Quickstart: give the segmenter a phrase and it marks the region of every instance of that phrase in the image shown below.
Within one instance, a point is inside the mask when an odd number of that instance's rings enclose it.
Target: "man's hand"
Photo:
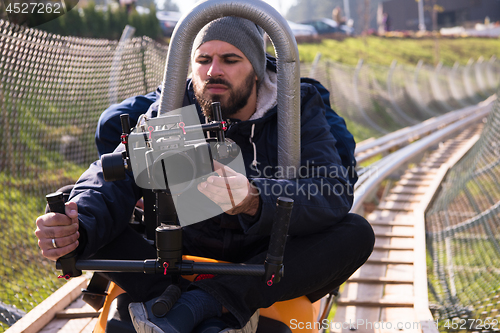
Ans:
[[[244,213],[253,216],[257,213],[259,206],[259,196],[258,189],[251,185],[247,178],[242,174],[238,173],[230,168],[214,161],[214,166],[215,172],[221,177],[209,176],[207,181],[203,182],[198,185],[198,190],[222,208],[222,210],[228,214],[233,215]]]
[[[65,206],[66,215],[55,213],[48,213],[37,218],[36,223],[37,227],[35,234],[38,239],[38,244],[44,257],[55,261],[62,256],[69,253],[77,248],[78,244],[79,232],[78,211],[77,204],[73,202],[68,202]]]

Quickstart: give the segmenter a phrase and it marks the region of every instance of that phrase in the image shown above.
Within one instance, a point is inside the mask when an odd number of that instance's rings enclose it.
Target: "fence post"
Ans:
[[[332,85],[331,74],[332,76],[331,69],[331,62],[328,60],[326,60],[326,66],[325,70],[326,74],[326,80],[328,88],[330,92],[331,98],[332,101],[333,99],[332,95],[334,91]]]
[[[463,73],[464,87],[465,85],[466,89],[467,93],[472,100],[474,101],[476,100],[475,95],[476,95],[472,87],[469,76],[470,69],[472,65],[473,61],[474,62],[472,58],[471,57],[464,68]]]
[[[437,114],[432,110],[425,104],[424,104],[422,96],[420,92],[418,81],[419,74],[421,69],[423,65],[423,60],[420,59],[417,64],[413,78],[412,82],[413,88],[410,90],[414,91],[415,99],[414,97],[414,102],[418,104],[422,110],[430,116],[436,116]]]
[[[445,268],[448,274],[449,280],[449,289],[450,295],[453,299],[457,297],[457,293],[455,281],[455,270],[453,260],[452,242],[451,237],[442,237],[444,238],[446,258],[447,262],[446,268]],[[450,224],[449,218],[449,214],[447,212],[445,215],[445,225],[448,227]]]
[[[312,66],[310,70],[309,77],[311,78],[315,78],[315,75],[318,64],[320,59],[322,55],[320,52],[317,52],[317,53],[313,61]]]
[[[1,153],[2,151],[1,159],[0,170],[7,169],[13,177],[18,174],[15,161],[13,140],[15,143],[16,137],[13,138],[16,134],[12,128],[15,121],[15,116],[17,112],[13,109],[16,107],[14,102],[12,104],[12,95],[9,99],[11,103],[11,109],[9,113],[6,103],[7,99],[5,94],[9,94],[9,88],[5,89],[5,83],[8,82],[8,72],[6,72],[7,80],[4,77],[4,70],[7,71],[7,64],[10,60],[10,58],[4,50],[6,50],[11,46],[7,44],[8,39],[2,44],[1,51],[4,56],[0,58],[0,97],[1,115],[3,130],[3,139]]]
[[[439,62],[435,69],[433,73],[434,74],[430,76],[430,81],[432,93],[437,102],[442,105],[442,106],[445,110],[449,111],[453,109],[447,102],[445,97],[441,89],[441,87],[439,81],[439,73],[442,67],[442,62]]]
[[[483,76],[481,72],[481,68],[484,60],[483,56],[480,56],[476,62],[474,66],[476,80],[478,84],[480,90],[487,96],[489,95],[489,92],[487,91]]]
[[[113,57],[110,73],[109,84],[109,89],[108,87],[109,95],[109,99],[110,105],[113,104],[118,103],[118,84],[120,76],[120,66],[123,53],[128,43],[134,34],[136,29],[130,25],[126,25],[122,33],[122,35],[119,41]]]
[[[385,134],[389,132],[388,131],[382,128],[375,123],[366,113],[362,106],[359,94],[358,83],[359,77],[362,67],[363,63],[363,59],[360,59],[357,64],[353,78],[353,85],[354,87],[353,92],[355,101],[358,108],[358,110],[368,124],[376,130],[380,132]]]
[[[458,61],[456,61],[450,72],[449,71],[447,75],[451,93],[453,98],[462,106],[465,107],[468,105],[464,102],[464,96],[462,96],[457,88],[456,83],[456,73],[458,69],[459,65]]]
[[[493,91],[496,91],[498,84],[498,83],[493,76],[494,68],[493,70],[493,65],[496,60],[496,58],[494,54],[487,63],[487,67],[486,74],[487,72],[487,77],[490,87]]]
[[[2,114],[2,118],[3,134],[4,138],[3,143],[4,147],[0,150],[2,152],[1,159],[0,170],[8,169],[11,175],[16,175],[16,170],[14,154],[14,149],[12,141],[12,138],[9,121],[9,114],[6,107],[6,100],[4,96],[4,88],[3,81],[0,85],[0,102]]]
[[[389,100],[392,106],[399,116],[401,116],[404,120],[406,122],[410,124],[416,124],[417,122],[416,120],[408,116],[399,106],[395,101],[393,83],[393,78],[394,72],[397,66],[397,60],[393,60],[391,64],[389,72],[387,78],[387,85]]]

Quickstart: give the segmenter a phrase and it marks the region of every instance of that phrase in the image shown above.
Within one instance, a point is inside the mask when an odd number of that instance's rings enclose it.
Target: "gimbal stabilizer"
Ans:
[[[157,259],[135,260],[78,260],[74,252],[61,257],[56,264],[56,268],[63,271],[62,277],[68,279],[82,274],[82,270],[88,270],[98,272],[143,272],[147,274],[162,274],[172,276],[173,283],[160,297],[153,307],[153,313],[158,316],[164,315],[176,301],[180,294],[180,290],[175,283],[179,280],[180,275],[203,274],[215,274],[261,276],[269,287],[279,282],[283,275],[283,256],[293,203],[293,199],[282,197],[278,198],[268,252],[265,262],[261,265],[251,264],[211,263],[196,262],[182,259],[182,229],[178,224],[176,214],[171,211],[167,211],[166,207],[175,212],[175,208],[171,203],[172,198],[168,190],[155,190],[156,198],[155,210],[157,227],[155,233],[157,253]],[[50,211],[65,214],[63,195],[57,192],[46,196]],[[218,143],[224,143],[225,139],[224,134],[225,127],[221,119],[219,108],[216,120],[206,126],[207,130],[218,131],[217,138]],[[117,180],[125,176],[125,172],[120,170],[115,158],[111,169],[113,178]],[[130,132],[127,118],[122,118],[122,142],[126,143],[127,136]],[[125,163],[128,158],[128,145],[125,153],[118,153]],[[121,168],[130,164],[122,163]],[[218,105],[213,108],[217,109]]]

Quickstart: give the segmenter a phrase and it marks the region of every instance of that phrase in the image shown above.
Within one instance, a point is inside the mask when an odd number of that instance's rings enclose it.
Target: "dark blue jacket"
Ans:
[[[289,180],[272,178],[279,172],[277,158],[277,106],[268,111],[264,117],[256,120],[233,122],[225,135],[235,141],[241,149],[246,168],[247,176],[260,191],[261,205],[258,213],[254,218],[243,214],[232,216],[224,213],[216,217],[184,228],[184,232],[188,239],[196,239],[200,247],[213,245],[206,235],[224,229],[232,229],[231,241],[237,243],[241,249],[269,235],[278,195],[286,195],[295,199],[289,233],[291,235],[304,235],[318,232],[342,220],[349,211],[352,204],[352,187],[349,183],[346,169],[343,165],[336,147],[336,141],[330,131],[331,127],[325,116],[326,107],[321,96],[315,86],[307,83],[301,83],[301,168],[299,178]],[[78,203],[80,224],[85,235],[82,246],[82,257],[87,257],[95,253],[99,248],[119,235],[126,227],[136,202],[142,196],[141,189],[136,186],[132,174],[128,173],[124,181],[104,182],[101,165],[97,160],[79,179],[69,199]],[[254,150],[250,140],[252,124],[255,124],[253,140],[256,146],[258,163],[256,167],[250,165],[254,157]],[[127,103],[136,106],[151,100],[151,93],[148,97],[130,99]],[[190,82],[188,81],[185,102],[194,102]],[[101,130],[98,136],[102,145],[107,143],[106,136]],[[102,122],[102,124],[117,124],[112,120]],[[234,258],[223,258],[238,262],[237,253]],[[154,111],[156,103],[151,106],[150,112]],[[225,245],[223,241],[220,245],[222,252]]]

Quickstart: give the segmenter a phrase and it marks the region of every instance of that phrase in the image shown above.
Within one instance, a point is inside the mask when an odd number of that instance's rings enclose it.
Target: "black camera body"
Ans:
[[[182,126],[183,122],[180,115],[168,115],[147,120],[144,124],[140,125],[129,135],[128,143],[131,165],[137,185],[146,189],[164,190],[169,189],[172,194],[180,193],[206,179],[213,171],[213,159],[210,145],[204,138],[196,139],[203,132],[197,133],[193,132],[188,134]],[[187,140],[188,136],[195,137],[195,139]]]
[[[206,142],[189,144],[178,148],[164,151],[151,150],[146,153],[147,169],[148,176],[147,179],[148,184],[154,189],[164,189],[169,188],[171,192],[175,188],[178,188],[173,192],[181,192],[185,189],[189,188],[193,185],[205,180],[214,170],[210,145]],[[141,187],[146,188],[143,183]]]
[[[194,106],[190,110],[188,106],[179,111],[149,119],[144,116],[140,118],[136,127],[131,131],[127,114],[121,116],[123,134],[122,141],[125,145],[126,151],[105,154],[101,157],[104,179],[110,181],[125,179],[125,170],[132,170],[136,184],[141,188],[155,190],[165,190],[173,195],[180,194],[205,180],[211,175],[215,174],[213,160],[233,158],[239,154],[239,147],[225,138],[226,123],[220,119],[220,107],[219,103],[214,103],[214,110],[217,120],[210,123],[201,125],[198,117],[190,114],[197,111]],[[217,133],[217,138],[207,139],[203,133],[213,131]],[[193,123],[199,123],[191,126],[185,125],[183,118]]]

